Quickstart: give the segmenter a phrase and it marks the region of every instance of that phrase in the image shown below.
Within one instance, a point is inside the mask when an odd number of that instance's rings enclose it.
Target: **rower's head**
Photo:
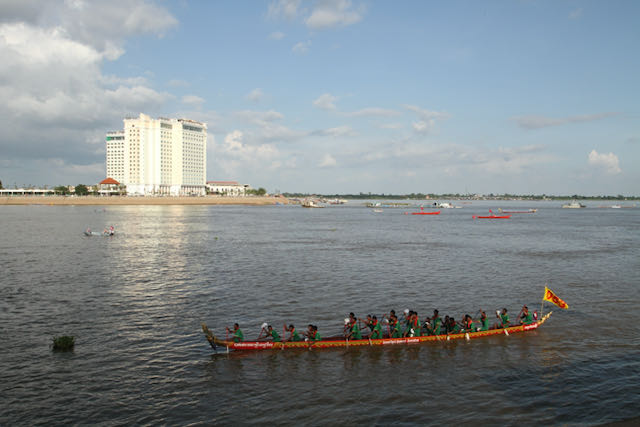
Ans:
[[[525,304],[523,307],[523,312],[527,313],[528,312],[528,308]]]
[[[239,329],[239,325],[238,323],[234,323],[234,330],[235,330]]]
[[[290,324],[288,328],[288,331],[293,331],[295,328],[293,324]]]
[[[505,308],[503,308],[502,313],[505,314],[507,313],[507,309]]]
[[[395,310],[390,310],[390,316],[396,316]]]
[[[434,313],[434,316],[438,316],[439,312],[436,308],[433,313]]]
[[[349,317],[353,319],[355,318],[355,314],[352,312],[350,312],[349,315]]]
[[[268,325],[268,327],[267,328],[269,332],[271,332],[273,328],[272,329],[272,325]]]
[[[313,331],[313,325],[311,324],[308,325],[308,330],[311,331]]]
[[[367,320],[371,321],[370,320],[372,319],[372,315],[370,314],[367,315]]]

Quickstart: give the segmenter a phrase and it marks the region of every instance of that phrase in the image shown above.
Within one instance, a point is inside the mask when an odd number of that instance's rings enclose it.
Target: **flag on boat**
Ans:
[[[551,290],[549,288],[545,287],[545,293],[543,299],[543,301],[547,301],[551,302],[560,308],[564,309],[568,309],[569,308],[568,304],[567,304],[561,299]]]

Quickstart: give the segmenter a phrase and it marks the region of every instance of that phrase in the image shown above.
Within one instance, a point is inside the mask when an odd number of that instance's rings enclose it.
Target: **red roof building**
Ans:
[[[119,185],[121,184],[114,179],[109,177],[107,177],[107,178],[100,182],[99,185]]]

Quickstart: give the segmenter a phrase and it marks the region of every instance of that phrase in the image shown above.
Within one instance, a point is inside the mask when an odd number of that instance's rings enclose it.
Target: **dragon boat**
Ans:
[[[422,336],[395,338],[349,340],[342,337],[329,337],[319,341],[287,341],[283,342],[265,341],[247,341],[237,342],[227,339],[220,339],[212,333],[205,323],[202,323],[202,329],[207,340],[213,349],[217,351],[218,346],[227,350],[242,351],[304,349],[308,350],[315,349],[340,348],[375,346],[391,346],[412,345],[437,342],[444,342],[454,340],[468,340],[499,335],[504,335],[508,336],[515,333],[522,333],[536,330],[551,316],[552,312],[548,312],[537,321],[529,324],[497,329],[491,329],[484,331]]]

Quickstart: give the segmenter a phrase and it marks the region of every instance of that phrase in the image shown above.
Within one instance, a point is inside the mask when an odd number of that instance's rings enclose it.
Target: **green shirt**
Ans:
[[[233,341],[236,342],[242,342],[243,340],[243,335],[242,331],[239,328],[234,332],[233,337]]]
[[[488,318],[485,317],[485,318],[476,323],[477,327],[479,327],[481,331],[487,331],[489,328],[489,322]]]
[[[370,337],[372,339],[380,339],[382,336],[382,331],[381,327],[379,323],[377,323],[374,327],[373,324],[369,324],[372,329],[372,331]]]
[[[314,332],[316,333],[311,337],[310,336],[311,340],[316,341],[321,341],[321,337],[319,333],[318,332]]]
[[[355,323],[354,321],[353,326],[351,326],[351,339],[358,340],[362,339],[362,336],[359,328],[356,321]]]
[[[439,317],[436,317],[433,321],[433,334],[435,335],[439,335],[440,333],[440,329],[442,321],[443,320]]]
[[[272,337],[274,342],[280,342],[281,340],[279,334],[274,330],[276,329],[272,329],[272,332],[271,330],[270,334]]]
[[[509,325],[509,318],[508,314],[501,314],[500,317],[503,328],[504,327]]]
[[[460,327],[457,323],[452,326],[454,327],[450,327],[450,333],[459,333],[460,331]]]
[[[299,335],[295,329],[294,327],[294,330],[292,332],[292,341],[301,341],[301,339]]]
[[[402,336],[402,334],[400,330],[400,326],[398,322],[396,322],[391,331],[391,338],[401,338]]]
[[[523,324],[529,324],[533,322],[533,318],[531,312],[526,313],[528,314],[522,316]]]

